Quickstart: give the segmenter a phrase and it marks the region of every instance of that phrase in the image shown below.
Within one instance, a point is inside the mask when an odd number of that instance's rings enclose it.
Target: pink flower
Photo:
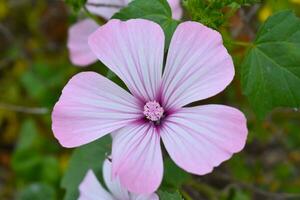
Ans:
[[[68,35],[68,40],[67,45],[69,52],[70,59],[73,64],[77,66],[87,66],[96,62],[97,58],[95,54],[91,51],[88,45],[88,36],[100,26],[93,20],[89,19],[84,20],[80,21],[70,27]],[[88,0],[86,4],[87,9],[91,12],[106,19],[110,18],[123,7],[124,7],[133,0]],[[182,8],[180,4],[180,0],[168,0],[169,3],[172,10],[173,18],[176,19],[180,19],[182,15]]]
[[[121,186],[120,182],[116,179],[112,179],[111,174],[111,163],[107,160],[106,160],[103,165],[103,175],[104,181],[106,185],[110,192],[110,193],[105,190],[100,184],[92,170],[89,170],[86,175],[84,179],[81,183],[79,187],[80,193],[79,199],[78,200],[110,200],[159,200],[159,198],[155,193],[148,195],[139,195],[128,192],[126,189]]]
[[[161,139],[168,153],[178,166],[191,173],[199,175],[210,173],[214,168],[237,152],[243,149],[247,136],[246,119],[240,111],[231,107],[220,105],[207,105],[186,107],[193,102],[211,97],[224,90],[234,77],[234,68],[232,59],[223,45],[221,34],[197,22],[184,22],[178,26],[171,41],[164,69],[164,33],[159,25],[147,20],[135,19],[124,22],[117,20],[111,20],[105,25],[101,27],[89,37],[89,44],[91,49],[100,60],[124,81],[130,93],[106,78],[94,72],[83,72],[74,76],[65,87],[52,115],[53,122],[52,126],[55,136],[64,147],[76,147],[93,141],[109,133],[113,133],[112,160],[112,175],[119,178],[121,184],[131,192],[150,194],[158,188],[162,180],[163,172],[163,164],[160,140]]]
[[[99,26],[94,20],[89,19],[85,19],[85,20],[80,21],[70,27],[69,30],[68,37],[67,46],[69,50],[69,54],[70,60],[74,65],[79,66],[86,66],[92,64],[97,61],[97,57],[96,56],[90,49],[88,45],[88,36],[100,27]]]

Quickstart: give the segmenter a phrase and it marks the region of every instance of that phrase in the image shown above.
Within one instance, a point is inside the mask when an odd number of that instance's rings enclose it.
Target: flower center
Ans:
[[[154,122],[160,120],[163,115],[164,111],[164,110],[160,105],[158,102],[154,101],[149,101],[145,104],[144,109],[143,115],[144,114],[146,118]]]

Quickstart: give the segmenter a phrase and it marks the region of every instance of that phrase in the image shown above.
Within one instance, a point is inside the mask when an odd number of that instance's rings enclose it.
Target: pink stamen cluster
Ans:
[[[154,101],[149,101],[145,104],[144,108],[144,112],[143,113],[146,117],[148,119],[155,122],[156,121],[160,120],[163,115],[164,111],[164,110],[160,105],[158,102]]]

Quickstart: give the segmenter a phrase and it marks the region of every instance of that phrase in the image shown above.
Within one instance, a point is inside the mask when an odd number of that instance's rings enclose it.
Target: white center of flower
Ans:
[[[144,112],[143,113],[147,119],[148,119],[155,122],[156,121],[160,120],[163,115],[164,111],[164,110],[160,105],[158,102],[154,101],[149,101],[145,104],[144,108]]]

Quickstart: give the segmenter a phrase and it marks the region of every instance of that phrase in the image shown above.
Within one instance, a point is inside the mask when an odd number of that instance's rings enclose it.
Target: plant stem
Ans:
[[[249,42],[237,41],[233,41],[227,40],[229,41],[224,41],[225,44],[239,46],[248,47],[252,47],[253,45],[253,44]]]
[[[84,7],[83,5],[83,8],[87,16],[95,21],[100,25],[104,24],[104,22],[105,21],[101,20],[91,13],[90,12],[85,5]]]
[[[16,105],[9,104],[3,103],[0,102],[0,109],[7,110],[15,112],[19,112],[29,114],[46,114],[50,111],[46,108],[42,108],[44,107],[38,108],[33,108],[27,107]]]
[[[124,7],[125,6],[115,4],[111,4],[97,3],[87,3],[86,5],[90,6],[99,7],[113,8],[120,9]]]
[[[186,192],[183,190],[180,191],[180,192],[182,195],[184,199],[185,200],[193,200],[191,196]]]

